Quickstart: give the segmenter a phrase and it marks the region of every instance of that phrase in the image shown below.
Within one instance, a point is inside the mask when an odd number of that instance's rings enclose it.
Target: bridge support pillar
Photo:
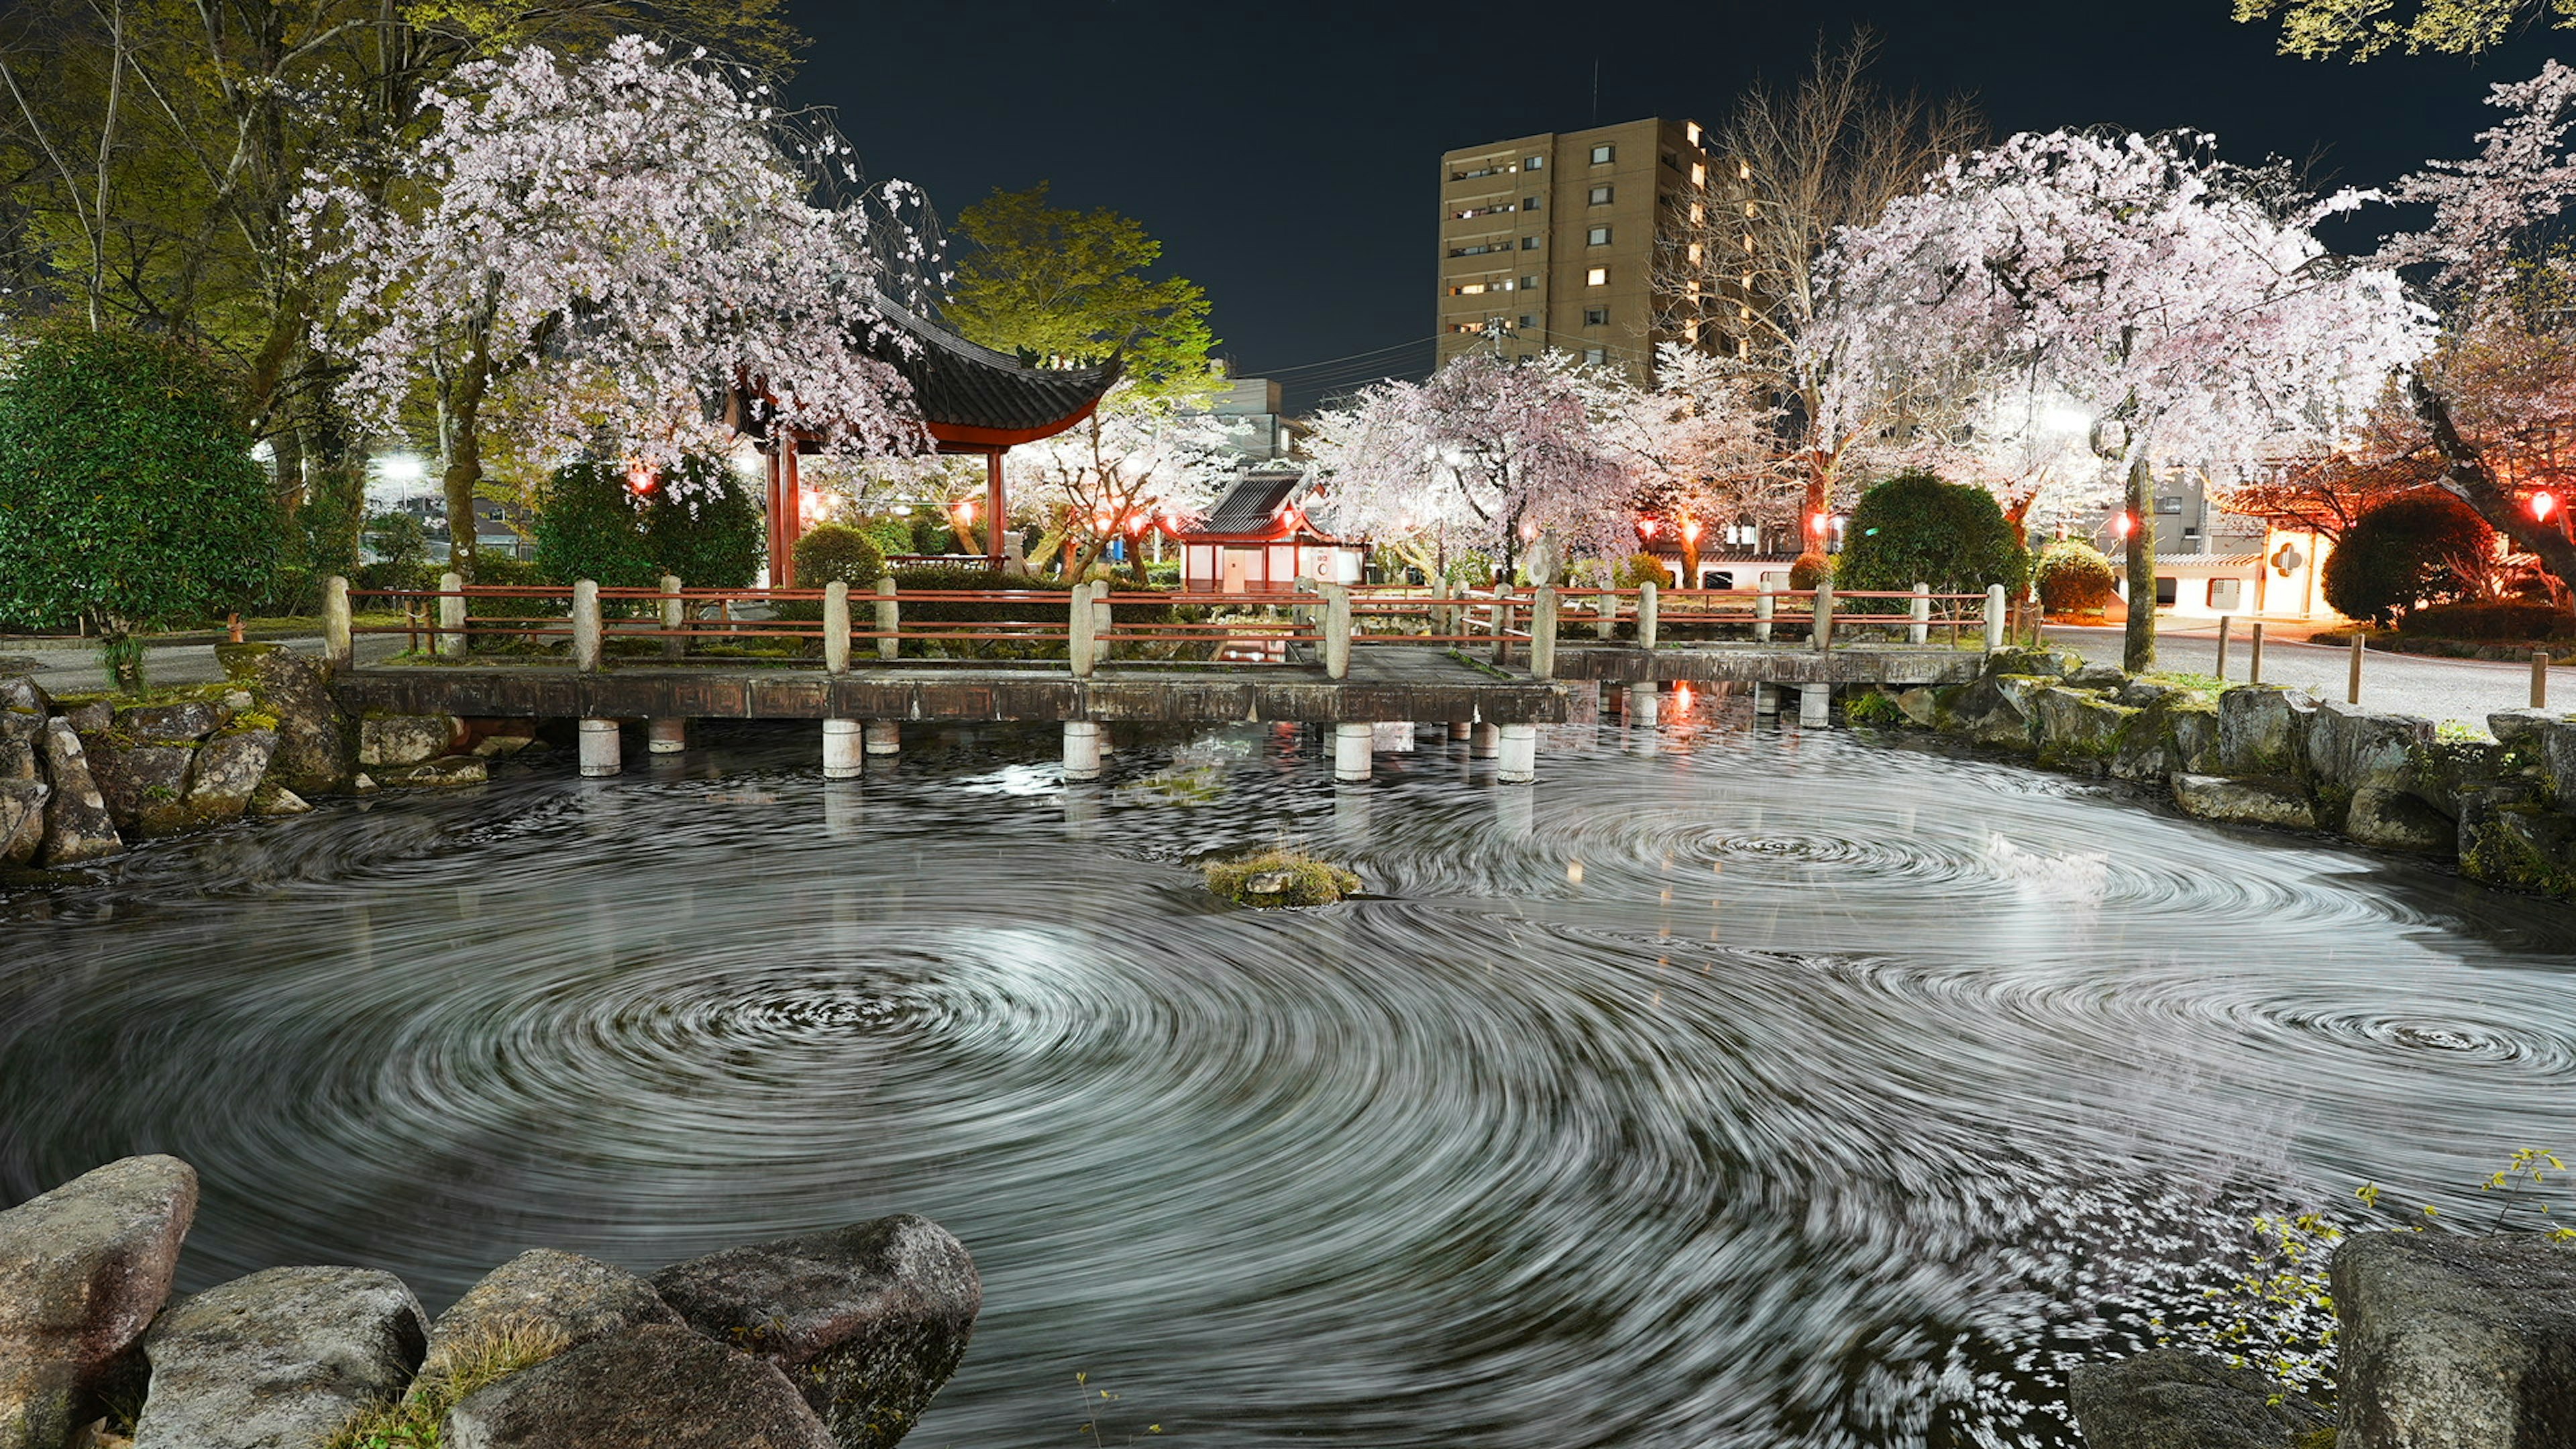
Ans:
[[[1465,741],[1470,739],[1474,723],[1470,720],[1455,720],[1447,724],[1447,738],[1451,741]]]
[[[687,747],[687,720],[683,718],[656,718],[648,721],[648,748],[652,754],[670,754],[683,752]]]
[[[1757,682],[1752,685],[1754,711],[1757,717],[1774,717],[1779,713],[1781,685],[1765,682]]]
[[[1799,724],[1804,727],[1823,727],[1830,723],[1831,686],[1820,683],[1796,686],[1799,698]]]
[[[901,722],[893,720],[873,719],[864,722],[864,750],[868,755],[889,756],[899,754],[901,750]]]
[[[1334,726],[1334,776],[1338,783],[1358,783],[1368,781],[1372,775],[1376,730],[1374,722],[1338,722]]]
[[[1064,780],[1070,784],[1097,781],[1102,774],[1103,726],[1092,721],[1067,721],[1064,725]]]
[[[1492,759],[1497,757],[1499,749],[1499,727],[1490,723],[1478,722],[1472,725],[1469,738],[1471,759]]]
[[[862,773],[862,735],[860,721],[827,717],[822,723],[823,776],[828,780],[846,780],[859,778]]]
[[[579,744],[578,753],[580,775],[590,778],[602,778],[618,775],[622,767],[622,742],[620,724],[617,720],[584,718],[579,722],[578,733]]]
[[[1656,728],[1659,722],[1660,693],[1657,685],[1651,681],[1627,686],[1626,711],[1631,724],[1644,728]]]
[[[1538,726],[1534,724],[1507,724],[1499,726],[1499,754],[1496,779],[1503,784],[1534,784]]]

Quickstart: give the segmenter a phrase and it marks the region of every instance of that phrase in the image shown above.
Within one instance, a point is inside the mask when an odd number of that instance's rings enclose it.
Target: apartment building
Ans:
[[[1658,240],[1723,203],[1730,186],[1698,122],[1650,118],[1573,132],[1545,133],[1452,150],[1441,162],[1436,360],[1479,349],[1519,358],[1556,348],[1590,362],[1621,366],[1641,382],[1649,376],[1654,346],[1668,337],[1679,299],[1657,285]],[[1693,311],[1714,317],[1722,310],[1714,297]],[[1690,340],[1714,346],[1713,333]]]

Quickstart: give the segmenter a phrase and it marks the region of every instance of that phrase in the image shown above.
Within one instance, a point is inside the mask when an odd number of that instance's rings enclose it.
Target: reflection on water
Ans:
[[[2053,1403],[2067,1361],[2137,1343],[2145,1315],[2189,1301],[2239,1221],[2288,1181],[2340,1196],[2361,1176],[2411,1194],[2478,1180],[2509,1147],[2576,1138],[2576,1031],[2564,910],[2298,839],[2227,834],[2146,811],[2110,788],[1751,721],[1742,696],[1674,695],[1549,739],[1536,789],[1509,789],[1434,729],[1363,789],[1331,785],[1327,741],[1264,725],[1122,747],[1101,787],[1062,791],[1051,731],[917,731],[893,771],[827,788],[806,729],[701,731],[716,747],[598,783],[546,765],[469,794],[363,805],[148,849],[96,885],[0,898],[0,1202],[130,1151],[177,1151],[208,1178],[183,1287],[282,1262],[335,1261],[393,1268],[436,1306],[520,1247],[557,1244],[645,1267],[722,1245],[902,1209],[940,1218],[976,1252],[989,1306],[967,1365],[915,1438],[927,1446],[1068,1444],[1085,1416],[1072,1375],[1113,1391],[1101,1433],[1222,1445],[1931,1445],[2069,1442]],[[1325,911],[1261,915],[1216,907],[1185,863],[1287,839],[1352,858],[1371,894]]]

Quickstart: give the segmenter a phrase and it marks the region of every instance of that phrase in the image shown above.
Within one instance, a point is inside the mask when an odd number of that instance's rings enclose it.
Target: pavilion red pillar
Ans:
[[[1007,521],[1002,466],[1002,450],[996,449],[987,453],[988,467],[986,508],[988,532],[988,559],[991,568],[997,572],[1003,568],[1005,560],[1003,533]]]
[[[773,587],[793,588],[796,584],[792,549],[802,534],[801,505],[801,483],[799,454],[791,434],[782,449],[780,528],[782,537],[773,572]]]
[[[768,454],[764,503],[769,587],[783,587],[781,570],[785,552],[781,542],[783,517],[782,488],[784,446],[774,444]]]

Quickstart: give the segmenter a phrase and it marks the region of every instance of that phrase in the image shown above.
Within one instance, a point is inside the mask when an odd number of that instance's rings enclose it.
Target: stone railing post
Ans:
[[[1921,646],[1927,644],[1931,609],[1929,584],[1919,581],[1913,585],[1910,618],[1906,638],[1910,645]]]
[[[1092,584],[1084,583],[1075,586],[1071,593],[1068,609],[1068,656],[1072,674],[1079,678],[1088,678],[1093,671],[1095,658],[1096,615],[1090,607]]]
[[[604,656],[604,624],[597,583],[587,578],[574,583],[572,608],[573,658],[576,669],[585,672],[598,672],[602,667]]]
[[[680,632],[687,624],[686,602],[679,596],[684,583],[678,576],[666,574],[660,578],[660,626],[665,632],[663,652],[666,659],[680,660],[687,653],[688,641]]]
[[[1759,593],[1755,601],[1755,619],[1753,634],[1755,642],[1766,644],[1772,641],[1775,615],[1777,586],[1775,580],[1767,576],[1759,581]]]
[[[434,653],[440,656],[461,656],[467,652],[466,620],[467,616],[466,601],[461,592],[464,587],[463,577],[458,572],[450,571],[441,574],[439,581],[438,617],[439,627]]]
[[[2007,618],[2006,591],[2002,584],[1989,585],[1984,611],[1985,650],[1990,653],[2003,649]]]
[[[1638,648],[1651,652],[1657,647],[1659,586],[1651,579],[1640,583],[1637,611],[1636,632]]]
[[[837,579],[825,585],[822,609],[822,639],[826,672],[835,675],[845,675],[850,669],[852,619],[846,582]]]
[[[1094,663],[1103,662],[1114,656],[1116,645],[1108,639],[1115,631],[1109,597],[1114,587],[1104,580],[1092,584],[1092,612],[1094,623]]]
[[[345,577],[332,576],[325,580],[323,599],[323,638],[326,664],[336,672],[349,670],[354,663],[353,612],[349,597],[349,582]]]
[[[1322,642],[1322,656],[1327,677],[1336,680],[1346,679],[1349,673],[1352,631],[1351,595],[1348,586],[1337,583],[1319,585],[1324,599]]]
[[[1493,639],[1492,663],[1498,666],[1509,665],[1511,652],[1510,626],[1514,608],[1510,585],[1498,582],[1493,589],[1493,606],[1491,616],[1491,631]]]
[[[1594,596],[1594,629],[1596,639],[1603,641],[1614,641],[1619,607],[1617,593],[1606,588]]]
[[[1558,591],[1551,587],[1541,587],[1536,591],[1533,604],[1530,655],[1530,671],[1534,678],[1553,679],[1557,641],[1559,602]]]
[[[1833,627],[1834,607],[1834,591],[1830,579],[1820,579],[1814,594],[1814,605],[1811,629],[1811,638],[1816,651],[1830,650]]]
[[[899,658],[900,612],[896,581],[890,577],[881,577],[876,584],[875,628],[880,637],[876,640],[876,654],[881,661],[893,661]]]

